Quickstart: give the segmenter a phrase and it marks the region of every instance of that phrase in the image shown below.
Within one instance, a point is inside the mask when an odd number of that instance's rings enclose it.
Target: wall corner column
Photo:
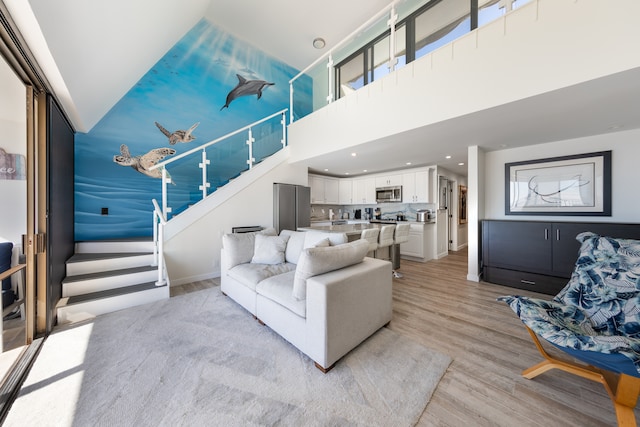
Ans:
[[[480,221],[484,216],[484,181],[485,152],[478,146],[470,146],[468,149],[468,180],[467,184],[468,188],[467,193],[468,223],[468,269],[467,280],[476,282],[480,282]]]

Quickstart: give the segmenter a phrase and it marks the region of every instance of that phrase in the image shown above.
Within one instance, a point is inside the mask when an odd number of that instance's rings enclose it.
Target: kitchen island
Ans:
[[[373,224],[367,223],[359,223],[355,224],[324,225],[313,225],[309,227],[302,227],[298,228],[298,231],[304,231],[315,230],[327,232],[342,233],[346,234],[349,242],[360,239],[361,234],[363,230],[375,228],[381,228],[385,224],[377,223]]]
[[[420,262],[424,262],[435,258],[435,221],[423,222],[407,221],[402,223],[409,223],[411,227],[408,241],[400,245],[400,254],[402,258]],[[312,225],[309,227],[301,227],[297,229],[301,231],[317,230],[326,232],[345,233],[349,241],[359,240],[363,230],[374,228],[380,228],[388,223],[356,223],[354,224],[318,225]]]

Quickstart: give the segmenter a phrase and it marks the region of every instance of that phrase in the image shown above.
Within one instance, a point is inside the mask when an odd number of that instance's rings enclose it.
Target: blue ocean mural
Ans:
[[[150,166],[211,141],[272,114],[289,106],[289,81],[299,71],[223,31],[204,18],[159,60],[114,107],[87,133],[77,133],[75,140],[75,236],[77,241],[145,236],[152,235],[152,199],[161,200],[161,182],[158,169],[148,170]],[[245,133],[207,148],[207,157],[211,160],[208,178],[213,190],[246,169],[247,149]],[[169,205],[185,207],[202,199],[198,186],[201,180],[201,170],[196,167],[201,157],[197,155],[174,162],[168,169],[174,182],[169,191]],[[253,130],[257,142],[253,152],[257,160],[277,150],[280,144],[281,126],[277,119],[274,123],[268,122]],[[294,109],[297,118],[312,112],[312,81],[306,77],[297,85]],[[108,208],[108,214],[103,216],[103,208]]]

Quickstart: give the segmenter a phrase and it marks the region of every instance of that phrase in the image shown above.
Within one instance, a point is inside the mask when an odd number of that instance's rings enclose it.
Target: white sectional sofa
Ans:
[[[391,262],[365,257],[369,244],[362,240],[349,243],[345,234],[313,231],[301,232],[283,230],[279,236],[260,233],[228,234],[223,236],[223,247],[221,253],[221,291],[312,359],[318,368],[326,372],[343,356],[392,319],[392,269]]]

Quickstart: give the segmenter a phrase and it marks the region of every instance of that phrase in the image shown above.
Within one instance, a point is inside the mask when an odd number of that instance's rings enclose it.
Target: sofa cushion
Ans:
[[[255,291],[258,283],[267,278],[295,270],[296,265],[291,263],[269,264],[243,263],[232,268],[227,271],[227,275],[250,289]]]
[[[316,244],[312,247],[317,247],[315,248],[322,247],[326,247],[331,246],[331,243],[329,238],[328,237],[316,242]]]
[[[311,248],[304,249],[301,254],[295,271],[293,290],[293,297],[298,300],[302,300],[306,298],[306,280],[310,277],[320,274],[340,269],[348,266],[362,262],[369,248],[369,244],[366,240],[360,239],[353,242],[334,246]]]
[[[232,233],[223,235],[222,241],[222,245],[225,251],[225,255],[227,259],[228,268],[232,268],[237,265],[244,263],[249,263],[254,255],[255,237],[257,234],[271,236],[275,235],[275,229],[269,228],[259,232],[243,233]]]
[[[288,238],[284,236],[269,236],[259,234],[255,236],[254,253],[250,263],[269,264],[279,264],[285,262],[285,251]]]
[[[306,232],[301,232],[288,230],[284,230],[279,234],[282,236],[289,236],[286,247],[285,254],[285,260],[292,263],[297,264],[301,252],[304,246]]]
[[[329,238],[331,245],[335,246],[349,242],[345,233],[334,233],[326,232],[315,230],[310,230],[305,233],[305,239],[303,248],[310,248],[315,246],[319,241],[324,239]]]
[[[293,285],[294,281],[295,271],[289,272],[273,276],[260,282],[256,287],[256,292],[288,309],[297,315],[304,318],[306,317],[306,301],[295,299],[292,294]]]

